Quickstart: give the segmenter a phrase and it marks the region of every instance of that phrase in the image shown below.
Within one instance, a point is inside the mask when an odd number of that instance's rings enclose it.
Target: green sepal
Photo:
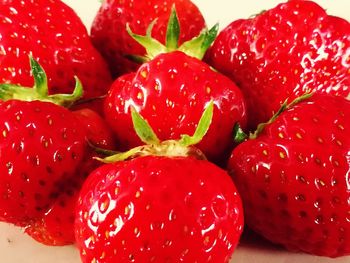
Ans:
[[[154,26],[157,20],[155,20],[150,24],[147,30],[146,35],[140,35],[133,33],[128,23],[126,29],[130,36],[136,41],[143,46],[146,50],[146,55],[140,59],[137,57],[141,62],[145,62],[145,58],[150,60],[160,54],[165,53],[169,53],[175,51],[179,51],[183,52],[188,55],[196,58],[202,60],[207,50],[211,45],[216,38],[219,30],[219,26],[220,25],[216,24],[209,30],[205,27],[200,34],[200,35],[190,40],[185,42],[179,47],[180,30],[180,26],[178,17],[176,12],[175,5],[172,8],[170,17],[168,23],[166,35],[166,44],[164,45],[156,39],[152,38],[151,34]],[[134,58],[131,54],[127,56],[130,57],[134,60]]]
[[[295,105],[301,102],[310,98],[313,94],[312,92],[307,91],[302,95],[296,98],[290,103],[288,103],[288,99],[285,100],[281,105],[278,111],[275,113],[273,115],[267,122],[261,123],[257,126],[257,128],[253,134],[252,132],[249,136],[250,139],[256,139],[261,132],[265,129],[266,126],[274,122],[279,115],[283,112],[291,108]]]
[[[156,22],[156,20],[154,20],[149,26],[146,32],[145,36],[133,33],[128,23],[126,26],[126,29],[130,36],[141,45],[146,49],[146,58],[151,59],[161,53],[166,53],[167,51],[166,47],[156,39],[152,38],[151,33],[154,26]]]
[[[158,144],[161,142],[160,141],[155,133],[151,127],[145,119],[132,107],[131,110],[131,115],[134,128],[135,131],[138,136],[141,140],[143,142],[146,144]]]
[[[202,60],[206,52],[216,38],[219,28],[219,24],[215,24],[209,31],[206,27],[199,36],[192,39],[188,41],[183,43],[178,49],[178,50],[183,52],[190,56],[194,57],[200,60]]]
[[[199,121],[196,129],[193,135],[192,136],[186,135],[182,135],[180,140],[179,143],[184,146],[189,146],[198,144],[203,138],[209,129],[210,126],[212,121],[214,108],[214,104],[212,100],[210,102],[203,113]]]
[[[3,83],[5,84],[0,84],[0,99],[4,101],[13,99],[25,101],[32,101],[37,100],[49,102],[66,107],[70,107],[78,100],[83,96],[83,89],[82,84],[79,79],[75,76],[75,87],[73,93],[69,94],[58,94],[48,95],[48,85],[47,76],[44,70],[38,62],[31,56],[29,56],[30,64],[31,69],[34,80],[34,87],[25,87],[18,85]]]
[[[170,140],[160,141],[146,120],[133,108],[131,108],[131,114],[135,130],[140,139],[147,144],[130,149],[129,151],[117,153],[104,158],[94,157],[98,160],[104,163],[112,163],[122,161],[141,156],[151,155],[164,156],[196,156],[197,158],[206,159],[203,153],[198,149],[192,146],[200,142],[207,132],[212,121],[214,106],[213,101],[210,101],[203,113],[198,123],[196,130],[192,136],[184,135],[181,136],[180,140]],[[175,155],[183,152],[184,155]]]
[[[180,33],[180,26],[178,18],[175,7],[175,4],[173,4],[172,8],[171,13],[167,27],[166,38],[166,45],[167,50],[175,50],[178,48]]]
[[[234,125],[233,133],[234,139],[235,144],[236,143],[241,143],[245,141],[245,140],[249,138],[249,137],[243,130],[238,122]]]

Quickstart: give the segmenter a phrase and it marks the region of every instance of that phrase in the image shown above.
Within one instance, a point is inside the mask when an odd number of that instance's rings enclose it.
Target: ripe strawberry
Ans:
[[[312,1],[292,0],[281,4],[250,19],[234,21],[221,32],[206,56],[206,61],[218,70],[231,78],[242,90],[247,101],[249,127],[255,129],[257,124],[268,120],[272,113],[277,111],[281,103],[287,98],[293,99],[308,91],[313,91],[329,93],[348,97],[350,90],[349,58],[350,42],[350,26],[349,22],[341,18],[328,15],[321,7]]]
[[[83,182],[80,173],[78,177],[81,181],[77,182],[70,180],[64,182],[59,190],[59,196],[50,205],[45,214],[40,217],[30,220],[25,227],[25,233],[29,235],[37,241],[43,244],[51,246],[60,246],[72,244],[75,242],[74,230],[75,212],[79,191]]]
[[[105,94],[111,82],[111,77],[107,65],[101,56],[93,46],[90,40],[85,27],[80,19],[72,9],[59,0],[54,1],[46,0],[29,0],[25,1],[19,0],[11,0],[9,1],[3,1],[0,7],[0,12],[2,16],[0,24],[0,32],[1,36],[0,43],[0,61],[1,65],[0,74],[0,83],[6,83],[19,84],[22,86],[32,87],[33,83],[28,64],[28,55],[31,54],[45,69],[48,76],[48,80],[50,88],[49,94],[62,93],[70,93],[74,84],[74,76],[78,76],[82,82],[84,87],[84,98],[94,98]]]
[[[101,53],[109,64],[110,70],[115,78],[126,73],[135,71],[139,65],[127,58],[130,55],[144,56],[146,54],[144,48],[132,39],[126,30],[127,23],[133,31],[138,34],[146,34],[147,25],[156,20],[153,33],[154,38],[163,43],[166,43],[166,26],[172,5],[175,5],[180,18],[180,28],[183,29],[180,38],[180,44],[191,39],[198,34],[205,27],[205,21],[199,9],[189,0],[155,0],[143,1],[127,0],[123,1],[115,0],[108,0],[103,2],[93,22],[91,29],[91,38],[93,43]]]
[[[254,230],[273,242],[281,244],[290,250],[299,250],[309,253],[323,256],[336,257],[350,254],[350,193],[349,188],[350,154],[350,139],[348,135],[350,128],[350,102],[342,97],[325,94],[315,94],[310,98],[293,106],[280,114],[277,118],[262,129],[255,139],[250,139],[237,146],[233,151],[229,163],[229,173],[232,175],[243,200],[247,225]]]
[[[59,193],[57,198],[43,216],[32,220],[25,228],[25,232],[37,241],[46,245],[55,246],[61,246],[75,243],[74,229],[75,209],[80,189],[88,175],[102,163],[92,158],[98,155],[93,148],[88,148],[83,160],[79,166],[79,168],[74,177],[63,182],[59,187]],[[115,145],[113,134],[102,118],[95,112],[89,109],[82,109],[73,112],[78,121],[86,130],[86,136],[90,143],[98,147],[106,149],[112,149]]]
[[[62,200],[62,192],[67,192],[67,182],[77,181],[76,172],[86,156],[87,145],[86,141],[87,131],[81,124],[73,113],[60,105],[70,105],[82,96],[82,84],[77,80],[76,88],[71,95],[63,94],[48,95],[47,77],[40,65],[31,57],[31,66],[34,79],[34,88],[28,88],[10,84],[0,84],[0,97],[2,101],[0,105],[0,128],[1,132],[0,143],[0,220],[24,227],[30,226],[44,217],[49,217],[54,203]]]
[[[115,159],[119,161],[102,166],[90,174],[80,193],[77,209],[76,230],[77,243],[83,262],[95,262],[102,261],[106,263],[117,262],[228,262],[237,244],[243,229],[243,221],[241,200],[231,179],[224,170],[205,160],[200,160],[188,155],[193,149],[189,150],[188,146],[200,140],[207,130],[210,123],[204,113],[195,135],[179,142],[172,141],[160,142],[153,131],[142,130],[144,123],[137,123],[133,117],[135,127],[141,127],[141,139],[147,143],[148,139],[152,144],[133,149],[126,153],[107,159],[111,162]],[[209,106],[212,115],[213,103]],[[143,156],[134,158],[130,155]],[[130,160],[121,161],[126,158]]]
[[[130,108],[135,107],[158,133],[160,140],[173,139],[178,139],[181,134],[190,134],[195,130],[197,122],[209,101],[213,100],[215,105],[213,121],[207,135],[198,146],[210,160],[217,162],[226,159],[225,154],[229,155],[232,148],[231,132],[235,123],[240,122],[244,127],[246,122],[245,105],[242,94],[235,84],[226,77],[216,72],[198,58],[202,56],[216,34],[214,27],[211,31],[206,31],[197,38],[180,46],[178,50],[162,53],[169,48],[153,41],[149,35],[143,37],[132,34],[137,41],[151,43],[159,46],[147,46],[148,53],[155,57],[149,61],[143,64],[136,73],[129,73],[118,78],[113,84],[105,100],[105,113],[106,119],[116,134],[122,148],[127,149],[142,144],[134,131],[130,115]],[[173,12],[170,25],[176,23],[176,16]],[[174,30],[169,25],[168,36],[173,34]],[[184,51],[188,53],[195,52],[188,56]],[[160,54],[156,55],[159,49]]]

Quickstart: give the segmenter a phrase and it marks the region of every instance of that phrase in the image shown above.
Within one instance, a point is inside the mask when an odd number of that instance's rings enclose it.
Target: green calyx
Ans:
[[[258,125],[256,130],[248,135],[243,131],[238,123],[237,122],[234,128],[234,140],[236,143],[240,143],[248,139],[256,139],[262,132],[265,128],[268,125],[274,122],[279,115],[283,112],[291,108],[295,105],[310,98],[313,94],[314,93],[308,92],[307,92],[302,95],[296,98],[290,103],[288,103],[288,99],[285,100],[281,105],[278,111],[275,113],[273,115],[267,122],[261,123]]]
[[[200,159],[205,159],[204,154],[199,150],[193,146],[199,143],[203,139],[209,128],[213,117],[214,105],[212,100],[207,106],[202,115],[198,123],[196,130],[192,136],[186,135],[182,135],[179,140],[170,140],[162,141],[158,138],[153,130],[148,123],[136,110],[132,108],[131,113],[134,128],[141,141],[145,143],[145,145],[134,148],[126,152],[118,153],[103,159],[97,158],[99,160],[105,163],[113,163],[118,161],[122,161],[140,156],[145,156],[149,155],[158,156],[194,156]]]
[[[0,84],[0,100],[5,101],[13,99],[25,101],[32,101],[37,100],[49,102],[66,107],[70,107],[79,99],[83,96],[83,88],[81,83],[79,79],[75,77],[76,84],[74,90],[72,94],[58,94],[48,95],[48,84],[47,77],[45,72],[38,62],[31,56],[29,56],[31,70],[34,80],[34,87],[25,87],[18,85],[3,83],[5,84]]]
[[[145,36],[134,34],[127,23],[127,30],[131,37],[145,48],[147,53],[145,57],[136,56],[130,55],[129,58],[135,61],[139,62],[143,62],[148,61],[152,59],[156,56],[162,53],[167,53],[175,51],[179,51],[183,52],[188,55],[202,60],[207,50],[211,45],[215,39],[218,33],[219,27],[218,23],[211,28],[212,29],[204,28],[200,34],[200,35],[190,40],[185,42],[179,46],[180,26],[178,17],[174,5],[172,9],[167,28],[166,37],[166,44],[164,45],[157,40],[152,38],[151,34],[154,26],[157,20],[155,20],[150,24],[148,28]]]

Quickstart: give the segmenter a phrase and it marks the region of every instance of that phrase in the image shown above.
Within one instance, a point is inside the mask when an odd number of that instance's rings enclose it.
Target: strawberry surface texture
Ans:
[[[350,23],[344,19],[326,14],[328,13],[313,1],[293,0],[280,4],[274,8],[264,11],[249,19],[241,19],[234,21],[221,32],[206,57],[206,61],[215,68],[230,77],[242,90],[247,101],[249,124],[249,128],[254,130],[258,124],[268,120],[272,114],[278,110],[281,104],[288,98],[292,100],[306,91],[315,91],[349,97],[350,75]]]
[[[226,171],[204,160],[198,160],[192,157],[179,157],[147,156],[105,165],[94,171],[87,180],[80,193],[77,209],[76,230],[77,243],[83,262],[228,262],[236,246],[243,229],[243,213],[241,205],[241,200],[232,181]]]
[[[85,136],[86,132],[80,126],[75,117],[69,110],[49,102],[34,101],[30,102],[15,100],[9,100],[0,104],[1,135],[0,144],[0,158],[1,162],[0,171],[0,189],[1,193],[0,204],[0,220],[24,227],[32,219],[42,216],[47,210],[60,191],[59,187],[61,183],[72,178],[75,174],[84,155],[86,145]]]
[[[299,103],[283,112],[271,123],[267,125],[255,139],[249,139],[239,145],[234,149],[229,162],[229,173],[233,176],[243,200],[247,225],[254,230],[273,242],[283,245],[292,251],[299,250],[309,253],[323,256],[336,257],[350,254],[350,182],[349,178],[350,164],[350,146],[349,131],[350,101],[338,96],[316,94],[309,99]]]

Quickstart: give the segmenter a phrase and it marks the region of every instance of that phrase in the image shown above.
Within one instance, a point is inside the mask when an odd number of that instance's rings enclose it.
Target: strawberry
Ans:
[[[25,227],[24,231],[35,240],[43,244],[50,246],[62,246],[72,244],[75,242],[74,230],[75,210],[79,192],[81,186],[83,181],[74,182],[77,180],[67,180],[61,186],[59,196],[51,204],[43,216],[30,220]],[[78,178],[82,180],[83,179],[79,174]]]
[[[166,26],[172,5],[175,5],[180,18],[180,28],[183,29],[180,38],[180,44],[195,37],[205,27],[205,21],[199,9],[189,0],[157,0],[143,1],[127,0],[123,1],[115,0],[108,0],[103,2],[94,19],[91,29],[91,40],[96,47],[101,53],[109,64],[110,70],[115,78],[126,73],[135,71],[138,67],[138,63],[132,61],[127,58],[131,55],[145,56],[145,50],[142,46],[134,41],[126,31],[127,23],[133,31],[138,34],[146,34],[147,25],[155,21],[153,34],[154,38],[163,43],[166,43]]]
[[[0,128],[1,132],[0,141],[0,197],[0,220],[24,227],[32,219],[42,216],[58,196],[59,188],[63,181],[72,178],[84,156],[86,145],[86,132],[80,126],[72,112],[58,104],[70,104],[81,96],[82,88],[78,80],[73,95],[62,94],[48,95],[46,76],[39,64],[31,57],[31,65],[35,83],[32,89],[21,87],[16,85],[4,84],[0,85],[0,97],[3,101],[0,105]]]
[[[350,139],[348,135],[350,128],[350,102],[343,97],[326,94],[315,94],[310,98],[306,99],[285,110],[268,123],[260,127],[256,136],[243,142],[234,149],[229,161],[228,169],[233,178],[242,197],[245,210],[246,222],[248,226],[274,243],[281,244],[291,251],[300,250],[305,252],[322,256],[336,257],[350,254],[350,193],[349,188],[350,154]]]
[[[115,80],[110,89],[105,100],[105,106],[104,110],[107,122],[111,125],[123,149],[132,148],[142,143],[134,131],[130,114],[130,108],[134,107],[150,124],[156,130],[160,140],[178,139],[181,134],[190,134],[195,130],[197,122],[209,101],[213,100],[215,105],[213,121],[207,135],[198,146],[210,160],[217,162],[227,159],[232,147],[231,133],[235,123],[239,122],[244,126],[246,122],[245,105],[242,93],[233,82],[223,75],[216,72],[199,59],[203,56],[207,47],[215,37],[217,26],[210,30],[205,31],[197,38],[185,43],[176,49],[172,49],[170,45],[164,46],[150,37],[150,29],[147,36],[140,36],[129,32],[136,40],[146,46],[151,60],[141,65],[137,72],[124,75]],[[169,39],[178,39],[177,33],[171,25],[177,24],[177,14],[172,13],[167,34]]]
[[[277,111],[280,105],[287,97],[291,100],[308,91],[315,91],[323,93],[329,93],[346,97],[349,96],[350,78],[349,70],[350,30],[349,22],[341,18],[328,15],[323,8],[311,1],[293,0],[280,4],[274,8],[265,11],[251,18],[236,20],[222,30],[206,56],[206,61],[218,70],[231,78],[242,90],[247,101],[249,129],[255,129],[257,124],[268,120],[272,113]]]
[[[93,148],[89,148],[74,177],[63,182],[59,187],[59,195],[42,217],[37,218],[31,221],[25,228],[25,232],[37,241],[43,244],[53,246],[61,246],[75,243],[74,229],[75,209],[79,191],[88,174],[98,167],[101,163],[92,158],[98,155]],[[81,109],[73,112],[79,123],[86,128],[86,137],[94,146],[106,149],[113,149],[115,145],[113,134],[102,118],[95,112],[90,109]]]
[[[48,0],[12,0],[3,2],[0,6],[1,21],[0,32],[1,36],[0,43],[0,83],[20,84],[22,86],[32,87],[33,83],[27,58],[30,53],[44,67],[47,74],[51,94],[60,93],[70,93],[74,84],[74,76],[78,76],[84,87],[84,99],[99,97],[105,94],[111,82],[111,77],[106,63],[92,44],[84,25],[75,12],[68,6],[59,0],[52,1]]]
[[[191,146],[202,138],[208,129],[213,112],[213,103],[210,103],[193,136],[185,136],[178,142],[172,140],[160,142],[152,129],[144,127],[148,125],[143,119],[138,120],[136,111],[133,111],[133,119],[137,133],[141,136],[142,141],[151,143],[105,159],[111,163],[103,165],[89,175],[80,193],[77,207],[76,232],[77,245],[80,251],[82,262],[180,262],[228,262],[239,240],[243,226],[242,207],[240,197],[232,181],[226,171],[203,159],[197,159],[193,153],[199,153]]]

